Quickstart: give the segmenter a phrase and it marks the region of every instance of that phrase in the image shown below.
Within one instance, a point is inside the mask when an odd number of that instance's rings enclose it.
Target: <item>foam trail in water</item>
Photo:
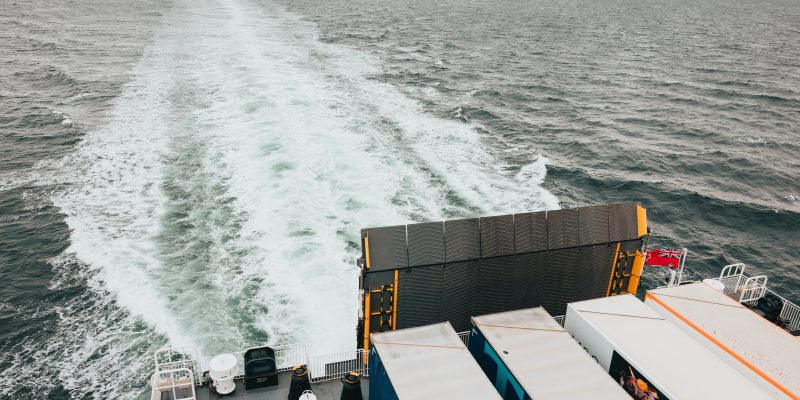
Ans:
[[[471,125],[426,116],[419,104],[391,86],[369,78],[377,69],[377,62],[362,52],[318,41],[316,27],[269,4],[245,1],[200,0],[179,2],[134,72],[136,77],[115,104],[109,125],[87,136],[74,156],[62,162],[61,169],[77,171],[68,187],[52,199],[65,211],[72,234],[71,252],[97,272],[92,281],[98,290],[109,290],[123,307],[146,321],[175,344],[196,344],[206,353],[243,347],[267,339],[272,343],[299,341],[307,343],[312,354],[354,348],[357,305],[357,274],[358,232],[361,227],[482,214],[558,207],[555,198],[539,186],[545,175],[544,158],[536,158],[517,172],[497,160]]]

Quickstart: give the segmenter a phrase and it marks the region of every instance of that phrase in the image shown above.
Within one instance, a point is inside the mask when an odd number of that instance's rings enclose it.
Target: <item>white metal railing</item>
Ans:
[[[201,370],[198,364],[198,354],[196,348],[192,346],[184,346],[180,347],[175,347],[163,348],[156,351],[154,355],[155,369],[156,373],[164,371],[187,369],[192,373],[193,380],[196,382],[201,382]]]
[[[738,290],[746,276],[744,275],[745,265],[746,264],[740,263],[724,266],[718,279],[725,287],[724,292],[729,295],[733,296]]]
[[[791,331],[800,329],[800,307],[768,288],[766,284],[768,279],[765,276],[749,277],[744,273],[746,264],[740,263],[725,266],[722,271],[719,278],[712,278],[724,284],[724,293],[731,297],[751,306],[757,304],[758,300],[767,295],[775,296],[783,302],[783,306],[779,316],[785,329]]]
[[[740,276],[731,276],[733,277],[714,278],[723,284],[724,286],[723,292],[727,295],[731,297],[736,297],[736,294],[740,285]]]
[[[171,400],[196,400],[194,372],[187,368],[178,368],[176,369],[156,371],[151,377],[151,400],[161,400],[163,393],[171,393]]]
[[[308,355],[305,346],[295,345],[288,345],[273,347],[274,352],[275,350],[276,367],[279,372],[284,371],[291,370],[291,368],[297,365],[304,365],[308,363]]]
[[[800,306],[793,303],[778,295],[767,288],[767,292],[783,300],[784,304],[781,312],[779,316],[786,323],[786,329],[790,331],[794,331],[800,329]]]
[[[565,316],[563,315],[559,315],[561,316],[554,316],[553,318],[557,323],[563,327],[564,325],[564,320]]]
[[[740,276],[744,274],[745,267],[745,263],[738,263],[734,264],[731,264],[724,267],[723,268],[720,274],[720,278],[730,277],[735,276]]]
[[[761,275],[762,276],[751,277],[746,279],[739,289],[740,293],[738,302],[745,303],[756,302],[766,294],[766,290],[767,276]]]
[[[342,378],[350,372],[355,372],[363,376],[369,376],[368,359],[369,353],[361,349],[357,350],[334,354],[320,356],[310,357],[308,361],[308,367],[310,378],[313,383],[339,379]]]

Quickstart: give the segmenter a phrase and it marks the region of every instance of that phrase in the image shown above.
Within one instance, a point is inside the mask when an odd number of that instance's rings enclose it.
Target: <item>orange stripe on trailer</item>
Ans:
[[[672,314],[695,330],[710,341],[715,344],[727,353],[757,374],[792,399],[796,400],[800,400],[799,396],[793,393],[788,389],[754,365],[715,338],[697,325],[692,322],[653,294],[648,292],[645,296],[645,299],[651,299]]]

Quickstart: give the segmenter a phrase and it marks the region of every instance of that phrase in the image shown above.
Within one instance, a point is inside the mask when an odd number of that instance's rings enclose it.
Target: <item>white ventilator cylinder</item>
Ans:
[[[303,392],[299,398],[299,400],[317,400],[316,394],[315,396],[312,391],[308,390],[307,390]]]
[[[234,378],[238,372],[238,365],[236,357],[232,354],[221,354],[212,358],[209,363],[209,374],[213,381],[216,391],[221,394],[228,394],[234,391],[235,387]]]

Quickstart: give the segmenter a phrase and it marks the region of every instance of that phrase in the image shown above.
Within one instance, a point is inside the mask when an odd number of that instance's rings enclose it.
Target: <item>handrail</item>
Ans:
[[[743,273],[744,269],[744,264],[732,264],[725,267],[719,278],[711,278],[720,282],[725,286],[724,293],[743,303],[751,305],[768,293],[778,298],[783,302],[783,306],[779,316],[785,329],[789,331],[800,329],[800,306],[790,301],[767,287],[767,282],[766,277],[749,277]],[[763,284],[759,284],[755,278],[763,279]]]
[[[362,348],[357,350],[327,355],[317,356],[309,358],[308,366],[310,378],[312,383],[340,379],[351,372],[355,372],[363,376],[369,376],[369,370],[368,359],[365,355],[366,351]]]
[[[779,295],[770,289],[766,289],[768,293],[782,300],[784,305],[778,317],[785,322],[785,330],[792,331],[800,329],[800,307],[794,303]]]
[[[191,370],[193,379],[196,383],[201,381],[200,369],[198,363],[197,349],[193,346],[181,346],[179,347],[168,347],[157,350],[154,354],[154,359],[156,372],[163,371],[183,369]]]
[[[763,297],[766,292],[767,275],[759,276],[748,278],[741,287],[742,288],[739,299],[739,303],[746,303],[759,300]]]
[[[151,384],[151,400],[161,400],[163,392],[171,392],[173,400],[196,400],[194,372],[188,368],[177,368],[175,369],[157,371],[152,375],[150,380]],[[180,398],[179,393],[183,395]]]
[[[738,277],[738,279],[735,286],[735,290],[738,290],[738,288],[741,284],[741,280],[744,275],[744,271],[746,266],[744,263],[736,263],[725,266],[722,270],[719,277],[720,280],[736,276]]]

